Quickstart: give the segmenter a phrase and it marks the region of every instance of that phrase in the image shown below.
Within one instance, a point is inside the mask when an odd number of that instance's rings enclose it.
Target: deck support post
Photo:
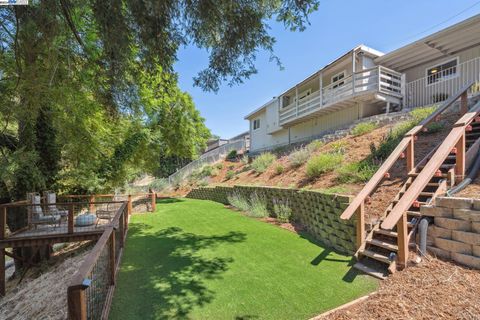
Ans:
[[[74,232],[74,206],[72,203],[68,208],[68,234],[73,234]]]
[[[111,285],[115,285],[115,271],[116,265],[115,260],[116,262],[115,251],[115,229],[112,228],[112,231],[110,235],[110,244],[109,248],[110,254],[109,253],[110,263],[110,279]]]
[[[461,96],[460,107],[460,115],[463,115],[467,113],[468,111],[468,94],[466,90],[465,92],[463,92]]]
[[[298,98],[298,86],[295,86],[295,104],[296,116],[298,116],[298,107],[299,103]]]
[[[0,296],[4,297],[6,293],[6,288],[5,269],[5,249],[3,248],[1,249],[0,250]]]
[[[7,221],[6,223],[7,213],[7,207],[5,206],[1,208],[0,215],[0,240],[4,240],[6,236],[6,229]]]
[[[458,141],[456,145],[456,150],[457,150],[456,154],[455,175],[455,182],[457,183],[461,182],[464,178],[465,174],[465,153],[466,147],[465,142],[465,132],[464,132]]]
[[[406,268],[409,254],[408,241],[408,236],[407,215],[405,211],[402,216],[397,223],[397,234],[398,232],[397,239],[398,251],[397,264],[400,269]]]
[[[87,312],[86,297],[85,290],[78,288],[68,288],[67,296],[68,302],[67,300],[68,308],[68,320],[87,320]]]
[[[355,93],[355,81],[356,63],[356,54],[354,49],[352,52],[352,93]]]
[[[411,172],[414,168],[415,167],[414,162],[414,136],[412,136],[410,141],[407,146],[406,151],[406,152],[407,172]]]
[[[319,75],[319,104],[321,108],[323,105],[323,72],[320,72]]]
[[[131,215],[132,213],[132,197],[129,193],[128,198],[128,215]]]
[[[360,248],[365,238],[365,222],[364,207],[364,203],[363,201],[356,211],[356,218],[357,216],[356,223],[356,246],[357,250]]]

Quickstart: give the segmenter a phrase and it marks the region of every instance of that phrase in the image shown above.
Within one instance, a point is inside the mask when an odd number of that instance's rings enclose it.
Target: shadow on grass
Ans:
[[[355,269],[354,270],[353,266],[356,260],[353,256],[349,257],[347,256],[343,259],[329,258],[331,253],[335,253],[345,255],[345,253],[340,252],[334,249],[330,248],[320,241],[314,238],[313,236],[306,232],[300,232],[299,235],[303,238],[318,246],[323,248],[319,255],[316,256],[310,263],[316,266],[320,265],[322,261],[326,261],[341,262],[346,263],[351,268],[347,272],[342,278],[342,280],[349,283],[353,282],[358,275],[362,273]]]
[[[178,203],[186,201],[184,199],[176,198],[157,198],[156,201],[157,204],[165,204]]]
[[[114,303],[113,316],[120,318],[135,309],[139,319],[186,319],[193,308],[202,306],[212,301],[215,293],[206,286],[205,280],[220,278],[222,273],[227,271],[229,263],[234,262],[232,258],[202,256],[199,250],[210,249],[220,245],[240,243],[246,241],[246,234],[239,232],[231,232],[221,235],[207,236],[184,232],[181,228],[175,227],[166,228],[157,232],[151,232],[151,226],[140,224],[132,224],[129,230],[128,248],[122,268],[121,283],[115,295],[122,296],[119,301],[130,302],[126,305]]]

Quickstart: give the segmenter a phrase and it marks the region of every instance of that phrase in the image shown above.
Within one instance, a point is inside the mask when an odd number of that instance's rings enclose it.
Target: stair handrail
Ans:
[[[341,215],[340,218],[344,220],[350,219],[364,203],[366,198],[370,196],[385,177],[385,175],[402,155],[406,149],[413,149],[414,137],[451,106],[460,98],[462,98],[462,104],[466,103],[466,95],[471,86],[476,83],[473,81],[462,87],[455,95],[450,97],[437,108],[434,112],[405,134],[403,139],[401,141],[368,182],[357,195]],[[410,171],[413,167],[413,152],[408,152],[407,156],[407,161],[411,161],[408,166]]]
[[[455,166],[455,175],[462,177],[466,171],[465,164],[465,134],[467,126],[480,114],[480,101],[474,107],[455,123],[451,131],[416,178],[394,207],[388,216],[384,220],[381,225],[382,228],[390,230],[394,227],[403,215],[409,208],[434,175],[451,152],[454,147],[457,147],[457,162]]]

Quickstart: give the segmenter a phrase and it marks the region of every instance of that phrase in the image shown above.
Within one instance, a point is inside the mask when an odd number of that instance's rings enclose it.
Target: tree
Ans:
[[[96,192],[115,188],[142,171],[155,172],[158,168],[158,154],[168,157],[194,158],[211,135],[189,95],[179,89],[173,67],[179,46],[191,44],[209,50],[209,65],[195,77],[195,84],[206,90],[217,91],[222,81],[232,85],[242,82],[256,72],[254,63],[257,50],[264,49],[278,62],[273,52],[274,38],[268,34],[268,20],[275,19],[291,30],[304,30],[309,13],[317,9],[317,0],[293,0],[234,1],[212,0],[193,1],[113,0],[38,0],[27,6],[0,7],[0,145],[0,197],[3,201],[24,199],[26,193],[47,188],[63,192]],[[8,225],[13,232],[26,225],[25,212],[8,215]],[[32,254],[26,249],[15,254],[28,258]]]

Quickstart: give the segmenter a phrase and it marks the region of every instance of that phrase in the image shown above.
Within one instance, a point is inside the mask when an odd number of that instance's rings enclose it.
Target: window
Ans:
[[[437,82],[443,81],[456,76],[457,72],[458,58],[430,67],[426,69],[427,77],[427,84],[433,84]]]
[[[253,122],[253,130],[256,130],[260,128],[260,119],[255,119]]]
[[[345,77],[345,71],[343,71],[339,73],[333,76],[332,76],[331,80],[332,86],[333,84],[332,88],[336,88],[341,86],[344,84],[344,80],[343,80]]]

